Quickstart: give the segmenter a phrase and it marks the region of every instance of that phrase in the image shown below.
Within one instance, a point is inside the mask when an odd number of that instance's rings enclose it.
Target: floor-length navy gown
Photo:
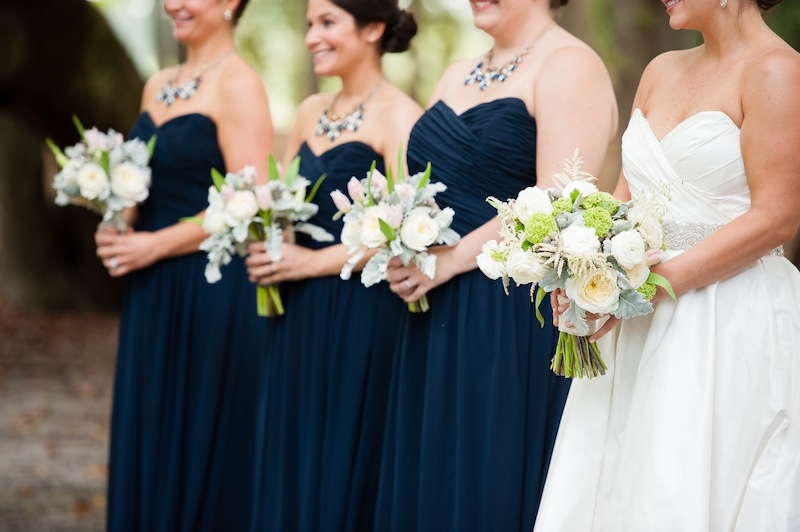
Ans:
[[[269,354],[262,416],[259,426],[262,431],[257,500],[258,513],[251,531],[340,531],[371,530],[373,519],[393,351],[398,338],[398,322],[407,311],[404,303],[389,291],[386,282],[366,289],[356,272],[347,282],[334,275],[281,284],[280,288],[286,312],[282,317]],[[383,169],[383,158],[365,143],[353,141],[335,146],[318,156],[304,143],[300,150],[300,173],[314,183],[321,174],[327,174],[314,200],[320,211],[309,221],[323,227],[336,237],[335,243],[316,243],[302,234],[297,234],[297,243],[310,248],[318,248],[339,242],[343,222],[331,219],[337,210],[329,194],[336,189],[345,191],[350,177],[364,178],[374,160],[379,170]]]
[[[241,258],[222,268],[222,280],[210,285],[204,278],[206,255],[201,252],[163,260],[126,276],[112,412],[108,507],[108,530],[154,532],[245,530],[251,516],[254,475],[254,428],[259,367],[266,350],[266,320],[257,317],[254,285],[249,282]],[[158,137],[151,165],[153,181],[149,199],[139,208],[136,230],[156,231],[202,211],[206,207],[211,168],[225,169],[218,143],[216,125],[208,116],[195,113],[179,116],[157,127],[147,112],[140,115],[130,135],[146,140],[155,133]]]
[[[406,315],[392,385],[375,530],[387,531],[527,531],[532,529],[558,424],[568,390],[568,381],[551,373],[549,366],[558,333],[550,326],[540,328],[527,286],[512,288],[506,296],[500,282],[490,280],[477,269],[454,278],[428,293],[431,310],[424,314]],[[448,190],[436,196],[439,204],[456,210],[452,228],[463,236],[484,224],[497,213],[485,200],[489,195],[506,200],[536,182],[536,125],[521,99],[505,98],[478,105],[458,115],[441,100],[423,115],[412,131],[408,148],[408,169],[418,171],[430,160],[433,180],[446,183]],[[546,317],[550,312],[546,302],[541,309]]]

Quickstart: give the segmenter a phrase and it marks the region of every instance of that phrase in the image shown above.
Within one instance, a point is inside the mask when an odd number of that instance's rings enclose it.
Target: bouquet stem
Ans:
[[[280,316],[285,313],[278,286],[274,285],[257,285],[257,315],[263,317],[269,317]]]
[[[428,300],[426,295],[423,295],[420,299],[414,302],[410,302],[407,304],[410,312],[415,313],[423,313],[428,311],[430,307]]]
[[[551,368],[557,375],[569,378],[579,378],[586,377],[591,378],[605,374],[607,367],[602,359],[599,348],[596,343],[590,342],[588,336],[577,336],[560,330],[556,350],[551,362]]]

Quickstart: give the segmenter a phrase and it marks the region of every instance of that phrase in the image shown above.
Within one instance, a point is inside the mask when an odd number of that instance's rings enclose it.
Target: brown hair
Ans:
[[[413,14],[405,10],[400,9],[396,0],[332,0],[333,4],[344,10],[354,17],[357,26],[363,27],[371,23],[385,23],[385,28],[380,45],[380,53],[392,53],[405,51],[409,48],[411,39],[417,34],[417,24]]]

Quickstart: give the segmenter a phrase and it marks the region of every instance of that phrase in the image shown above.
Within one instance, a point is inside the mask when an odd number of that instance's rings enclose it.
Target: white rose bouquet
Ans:
[[[450,226],[455,212],[450,208],[439,209],[434,196],[447,188],[444,183],[430,183],[430,163],[425,171],[395,182],[390,171],[385,176],[376,170],[374,162],[366,177],[360,180],[353,176],[348,184],[348,196],[336,189],[331,195],[338,209],[335,220],[343,216],[344,222],[340,241],[348,248],[349,259],[341,271],[340,277],[345,280],[350,278],[354,267],[369,252],[374,251],[361,272],[361,282],[368,287],[386,279],[387,265],[393,257],[398,257],[405,266],[413,261],[419,268],[421,272],[431,278],[435,275],[436,255],[426,252],[430,245],[456,245],[461,238]],[[427,297],[423,296],[419,301],[407,304],[411,312],[426,312],[429,308]],[[398,164],[399,173],[403,174],[402,165]]]
[[[103,225],[111,225],[121,232],[127,230],[123,215],[124,210],[144,201],[148,197],[151,181],[151,171],[148,165],[155,146],[155,135],[146,143],[138,139],[124,140],[122,135],[112,129],[105,133],[93,128],[85,130],[78,118],[73,115],[73,120],[81,136],[81,141],[62,150],[50,139],[46,140],[61,170],[55,176],[53,186],[56,191],[55,203],[62,206],[71,204],[85,207],[101,215]]]
[[[221,175],[216,169],[212,169],[213,186],[209,187],[208,201],[209,205],[202,220],[202,226],[210,236],[200,244],[200,249],[208,254],[208,263],[205,270],[206,281],[213,283],[221,279],[220,267],[229,263],[234,253],[245,256],[249,242],[264,241],[271,260],[278,262],[281,258],[281,245],[284,231],[291,227],[293,231],[306,233],[318,241],[333,241],[334,237],[322,228],[307,222],[318,210],[318,206],[311,202],[325,176],[319,178],[310,193],[306,193],[309,181],[298,174],[300,161],[299,157],[294,159],[282,178],[275,159],[270,155],[269,164],[269,178],[266,184],[257,185],[255,168],[247,166],[238,172]],[[257,311],[259,316],[275,316],[285,314],[278,286],[257,285]]]
[[[569,306],[560,319],[558,344],[550,366],[554,372],[565,377],[592,377],[604,374],[606,368],[596,344],[587,341],[589,337],[610,314],[621,319],[647,314],[654,309],[650,301],[660,285],[672,294],[671,288],[664,278],[649,270],[663,259],[663,231],[661,221],[665,208],[653,197],[624,203],[594,186],[595,177],[580,170],[582,161],[577,150],[564,164],[564,171],[552,177],[561,189],[544,190],[538,187],[531,187],[521,191],[517,198],[504,202],[492,197],[486,200],[497,209],[502,221],[499,241],[487,241],[477,259],[480,269],[491,279],[501,278],[507,293],[510,278],[518,285],[531,284],[531,295],[537,307],[537,317],[543,327],[544,320],[538,308],[546,293],[560,288],[566,296]],[[587,320],[587,312],[599,316],[598,320]]]

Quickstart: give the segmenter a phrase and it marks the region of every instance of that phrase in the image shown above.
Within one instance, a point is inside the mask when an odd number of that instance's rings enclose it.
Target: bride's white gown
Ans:
[[[718,532],[800,531],[800,273],[787,259],[771,253],[736,276],[658,304],[653,314],[628,320],[599,343],[610,370],[605,376],[573,383],[560,428],[535,529],[539,532]],[[659,142],[640,110],[636,110],[623,137],[623,167],[633,195],[654,184],[669,184],[672,198],[668,208],[670,258],[746,211],[751,203],[740,148],[738,127],[722,111],[703,112],[686,119]]]

